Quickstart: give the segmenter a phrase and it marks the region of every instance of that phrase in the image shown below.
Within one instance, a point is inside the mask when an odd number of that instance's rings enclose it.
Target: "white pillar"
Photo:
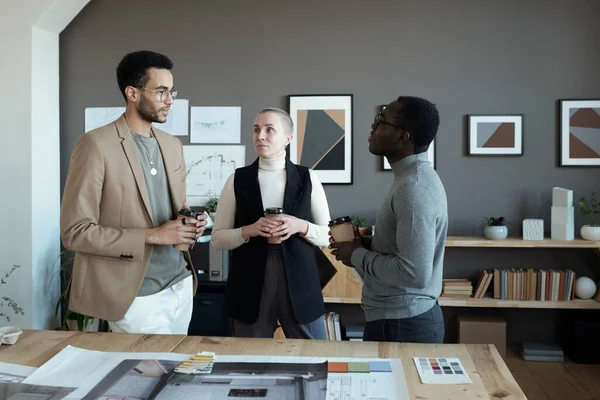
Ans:
[[[47,329],[55,326],[54,309],[59,292],[60,284],[58,255],[60,251],[59,218],[60,199],[59,108],[59,34],[90,0],[11,0],[0,5],[0,80],[3,90],[0,94],[0,108],[2,115],[0,126],[0,277],[7,283],[0,283],[0,314],[5,314],[11,319],[10,323],[0,315],[0,327],[9,324],[31,329]],[[16,313],[5,297],[14,301],[24,314]],[[5,277],[15,265],[19,266],[9,278]]]

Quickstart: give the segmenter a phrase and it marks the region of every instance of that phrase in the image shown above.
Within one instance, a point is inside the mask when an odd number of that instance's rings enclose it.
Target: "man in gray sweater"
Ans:
[[[364,335],[365,341],[380,341],[442,343],[445,331],[442,313],[437,301],[442,289],[443,262],[448,221],[446,192],[439,177],[426,156],[429,145],[436,135],[439,123],[439,115],[436,106],[424,99],[413,97],[399,97],[376,116],[369,139],[369,149],[372,154],[385,156],[391,165],[394,175],[394,181],[377,217],[375,234],[370,245],[357,234],[355,241],[335,243],[331,238],[331,247],[336,259],[355,269],[363,279],[362,304],[367,320]]]

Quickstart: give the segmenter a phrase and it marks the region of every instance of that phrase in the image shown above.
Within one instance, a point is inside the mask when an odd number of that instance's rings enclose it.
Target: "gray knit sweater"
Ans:
[[[375,235],[372,240],[371,249],[359,248],[352,253],[352,263],[364,281],[362,293],[362,304],[367,320],[407,318],[424,313],[433,307],[441,292],[442,284],[443,262],[448,222],[446,193],[438,175],[426,158],[426,153],[420,153],[403,159],[393,164],[394,181],[377,217]]]

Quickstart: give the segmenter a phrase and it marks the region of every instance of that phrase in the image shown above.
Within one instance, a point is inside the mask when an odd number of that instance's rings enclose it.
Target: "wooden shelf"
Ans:
[[[466,299],[462,298],[440,297],[439,302],[440,306],[453,307],[497,308],[524,308],[547,309],[600,309],[600,303],[592,299],[588,300],[577,299],[569,301],[536,301],[514,300],[501,300],[490,298],[484,298],[478,299],[470,298]]]
[[[578,299],[570,301],[528,301],[506,300],[500,300],[489,298],[476,299],[470,298],[461,298],[439,297],[439,303],[441,307],[463,307],[486,308],[521,308],[544,309],[600,309],[600,303],[594,300],[584,300]],[[361,304],[361,299],[357,297],[348,298],[332,297],[324,297],[325,303],[350,304]]]
[[[515,248],[585,248],[596,249],[600,248],[600,241],[590,241],[582,239],[577,239],[570,241],[563,241],[547,239],[540,241],[523,240],[522,238],[513,238],[509,237],[503,240],[490,240],[483,237],[448,236],[446,242],[446,247],[491,247],[504,248],[508,247]]]

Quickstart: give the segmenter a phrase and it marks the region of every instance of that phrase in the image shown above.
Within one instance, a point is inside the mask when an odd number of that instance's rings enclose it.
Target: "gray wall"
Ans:
[[[247,162],[256,157],[251,143],[251,124],[256,112],[266,106],[286,107],[288,94],[325,94],[350,93],[354,95],[354,185],[325,187],[333,216],[360,212],[373,222],[392,178],[391,172],[380,171],[380,160],[368,153],[367,138],[377,105],[387,103],[399,95],[419,95],[436,102],[442,115],[437,144],[437,169],[448,193],[450,235],[482,235],[483,216],[505,215],[512,224],[509,235],[520,235],[520,220],[529,217],[543,217],[549,229],[552,186],[573,188],[576,197],[588,194],[599,185],[598,168],[557,168],[558,98],[600,98],[600,24],[596,23],[600,10],[599,1],[502,1],[460,0],[419,1],[385,0],[371,2],[357,0],[299,1],[181,1],[133,0],[121,1],[97,0],[91,2],[61,35],[61,142],[63,183],[74,142],[83,131],[85,107],[122,105],[122,98],[116,85],[115,68],[121,57],[130,50],[149,49],[166,53],[174,62],[175,85],[180,89],[180,97],[190,99],[190,105],[242,105],[243,142],[247,145]],[[466,115],[481,113],[524,113],[524,157],[466,157]],[[499,266],[574,268],[594,276],[580,255],[565,258],[553,250],[529,251],[448,249],[445,275],[476,278],[480,270],[491,266],[487,259],[507,261]],[[583,222],[577,209],[576,232]]]

